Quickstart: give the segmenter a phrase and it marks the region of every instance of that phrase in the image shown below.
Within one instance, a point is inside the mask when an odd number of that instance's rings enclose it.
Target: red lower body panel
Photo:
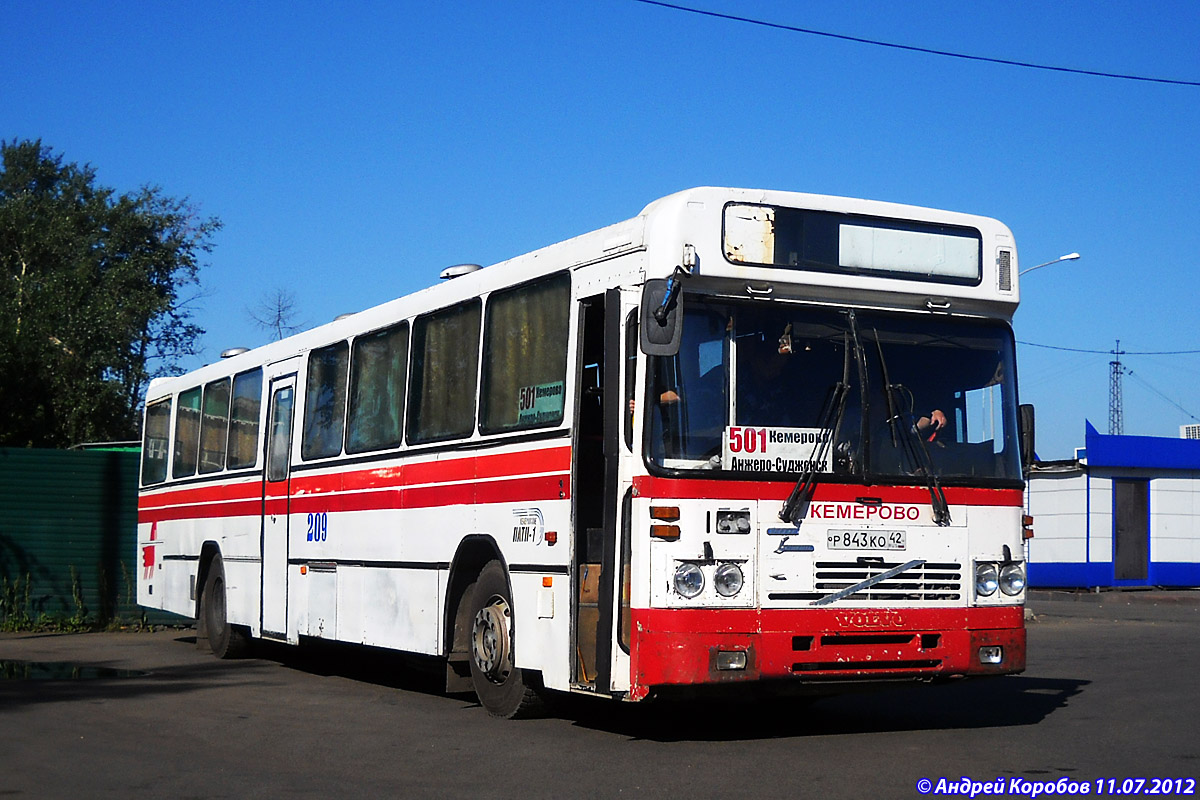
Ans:
[[[689,686],[769,679],[818,680],[886,679],[1014,673],[1024,671],[1026,634],[1022,607],[995,608],[742,610],[738,609],[636,609],[632,611],[631,671],[633,699],[640,699],[656,686]],[[745,651],[744,669],[719,669],[719,652]],[[980,662],[980,648],[1000,646],[1003,659],[998,663]]]

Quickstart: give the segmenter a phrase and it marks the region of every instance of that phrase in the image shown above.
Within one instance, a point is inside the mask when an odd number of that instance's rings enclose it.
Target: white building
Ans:
[[[1200,441],[1157,437],[1101,435],[1087,422],[1084,447],[1073,460],[1037,463],[1029,479],[1026,499],[1028,511],[1033,517],[1035,537],[1028,543],[1028,578],[1030,587],[1169,586],[1200,586]]]

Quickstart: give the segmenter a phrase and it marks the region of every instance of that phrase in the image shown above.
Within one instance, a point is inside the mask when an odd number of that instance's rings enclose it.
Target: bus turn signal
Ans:
[[[677,525],[666,525],[658,524],[656,525],[651,525],[650,532],[651,536],[657,538],[665,540],[678,540],[680,537],[680,527]]]

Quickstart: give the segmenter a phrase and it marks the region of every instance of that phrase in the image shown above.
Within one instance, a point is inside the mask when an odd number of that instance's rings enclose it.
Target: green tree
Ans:
[[[158,187],[147,186],[126,195],[96,184],[94,168],[66,162],[39,141],[0,141],[0,445],[59,447],[81,442],[137,439],[140,401],[150,377],[178,370],[178,359],[194,352],[202,329],[193,323],[186,293],[198,294],[200,258],[212,250],[211,237],[220,227],[219,219],[201,218],[187,201],[164,196]]]

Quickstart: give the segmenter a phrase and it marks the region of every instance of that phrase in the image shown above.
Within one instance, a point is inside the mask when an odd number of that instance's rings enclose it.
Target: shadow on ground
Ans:
[[[943,684],[919,684],[855,691],[817,698],[791,697],[761,697],[746,699],[673,700],[634,706],[588,704],[594,707],[573,717],[578,725],[608,731],[632,738],[660,741],[697,741],[750,740],[800,736],[1032,726],[1061,708],[1084,689],[1088,681],[1008,676],[957,681]]]
[[[692,698],[659,698],[638,705],[551,692],[549,714],[581,727],[608,732],[633,739],[664,741],[702,741],[749,740],[796,736],[1025,726],[1037,724],[1084,690],[1089,681],[1018,676],[1002,676],[944,682],[847,688],[844,693],[818,697],[789,697],[766,693],[736,697],[703,695]],[[319,642],[299,648],[259,643],[254,655],[309,674],[341,677],[406,691],[440,696],[444,678],[444,662],[438,659],[407,655],[388,651]],[[458,707],[483,712],[470,694],[451,696]]]
[[[884,685],[820,697],[791,697],[757,693],[738,696],[706,694],[688,699],[663,697],[634,705],[575,695],[550,694],[549,723],[565,720],[572,725],[636,740],[669,741],[722,741],[907,731],[1016,727],[1036,724],[1064,706],[1089,685],[1084,680],[1007,676],[925,684]],[[446,705],[438,704],[436,714],[463,712],[478,715],[479,724],[511,725],[546,724],[537,722],[498,722],[488,719],[472,694],[443,695],[444,661],[371,648],[312,641],[299,648],[258,642],[247,660],[221,661],[199,652],[181,664],[147,670],[131,669],[128,658],[122,662],[84,661],[24,662],[10,659],[0,671],[0,710],[43,703],[117,701],[251,686],[260,694],[277,693],[281,699],[298,690],[288,671],[342,679],[394,689],[401,704],[406,693],[445,697]],[[184,634],[167,643],[170,647],[196,648],[196,637]]]
[[[271,680],[264,663],[239,665],[214,660],[151,670],[128,669],[114,662],[94,661],[83,662],[6,660],[0,663],[0,710],[11,710],[36,704],[132,700],[137,698],[173,695],[217,689],[228,686],[258,686],[265,692],[280,687],[280,681]]]

